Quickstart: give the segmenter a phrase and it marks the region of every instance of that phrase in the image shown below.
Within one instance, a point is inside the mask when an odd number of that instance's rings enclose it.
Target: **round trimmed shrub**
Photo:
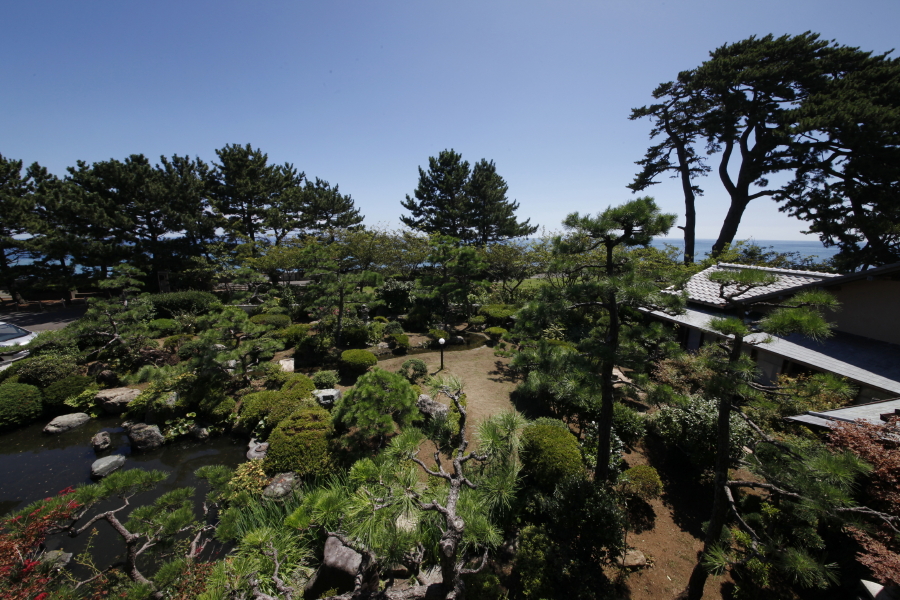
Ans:
[[[663,484],[656,469],[648,465],[638,465],[628,469],[623,473],[624,481],[624,493],[631,495],[646,501],[660,496],[663,490]]]
[[[449,339],[449,333],[443,329],[430,329],[428,333],[433,339],[436,345],[438,340],[442,338],[446,341]]]
[[[185,291],[147,295],[146,300],[150,302],[157,317],[172,318],[182,313],[191,313],[197,315],[206,314],[221,303],[216,296],[207,292],[189,290]]]
[[[311,378],[313,383],[317,389],[333,389],[338,384],[339,378],[337,372],[332,370],[323,370],[315,373]]]
[[[75,358],[69,355],[53,354],[43,354],[22,360],[12,366],[18,365],[15,374],[19,376],[19,382],[36,386],[40,388],[45,388],[51,384],[71,375],[78,370]]]
[[[280,329],[271,333],[272,337],[282,340],[285,344],[285,348],[293,348],[301,345],[305,339],[309,337],[309,333],[310,326],[307,324],[296,324]]]
[[[406,378],[410,383],[414,383],[418,380],[425,378],[428,373],[428,371],[426,363],[420,359],[412,358],[403,362],[399,371],[399,374]]]
[[[492,342],[496,343],[500,341],[504,335],[505,335],[509,332],[505,328],[499,327],[490,327],[486,329],[485,328],[484,333],[488,335]]]
[[[381,369],[375,369],[361,376],[354,387],[345,393],[334,408],[334,421],[345,428],[357,430],[351,434],[355,443],[360,445],[375,440],[382,442],[395,431],[395,423],[401,427],[405,427],[421,417],[416,404],[417,397],[408,381],[398,374]]]
[[[369,332],[365,327],[357,326],[343,328],[341,341],[344,346],[365,346],[369,339]]]
[[[371,367],[377,365],[377,359],[374,354],[365,350],[358,349],[344,351],[341,355],[340,363],[342,371],[350,375],[360,375],[364,373]]]
[[[409,338],[406,334],[395,334],[391,336],[391,341],[393,345],[393,352],[396,354],[404,354],[409,351],[410,347],[411,347],[410,343]]]
[[[261,421],[265,420],[265,426],[261,428],[264,435],[278,425],[278,423],[303,406],[308,397],[290,392],[266,390],[252,393],[244,396],[240,414],[240,420],[249,429],[254,430],[258,428]]]
[[[384,335],[392,335],[403,334],[404,332],[402,324],[397,321],[389,321],[386,325],[384,331]]]
[[[480,315],[476,315],[471,317],[468,322],[468,327],[471,329],[476,329],[480,328],[484,326],[486,322],[486,318]]]
[[[380,316],[375,316],[373,319],[374,322],[378,322],[387,324],[390,321],[386,318],[388,317]]]
[[[560,421],[561,426],[549,423],[548,419],[528,425],[522,432],[522,451],[523,471],[537,488],[551,494],[558,484],[567,479],[585,476],[578,441],[565,424]]]
[[[311,397],[312,393],[316,388],[315,384],[307,375],[300,373],[291,373],[287,378],[285,382],[281,387],[281,391],[302,399]]]
[[[255,324],[272,327],[278,329],[284,329],[290,327],[291,323],[290,317],[283,314],[264,313],[250,317],[250,321]]]
[[[151,337],[160,338],[172,336],[178,333],[180,328],[177,322],[174,319],[162,318],[153,320],[148,325]]]
[[[71,375],[49,385],[43,392],[43,400],[45,408],[50,412],[57,412],[61,410],[64,405],[64,401],[69,397],[76,396],[90,387],[94,382],[93,378],[87,376],[77,375]]]
[[[42,412],[41,392],[37,387],[28,384],[7,382],[0,386],[0,429],[4,429],[16,427],[29,423],[39,417]]]
[[[319,406],[307,406],[299,409],[281,422],[272,432],[268,439],[270,446],[262,466],[270,476],[283,472],[293,472],[300,477],[325,475],[332,471],[332,461],[328,446],[328,437],[331,427],[331,420],[329,412]]]
[[[487,324],[493,326],[499,326],[507,324],[516,311],[516,308],[510,305],[500,304],[483,305],[479,310],[479,314],[485,317]]]

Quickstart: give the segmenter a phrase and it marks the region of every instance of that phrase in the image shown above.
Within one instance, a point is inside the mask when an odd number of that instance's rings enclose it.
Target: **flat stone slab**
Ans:
[[[133,388],[121,387],[109,389],[99,391],[94,397],[104,411],[110,414],[120,414],[124,412],[132,401],[140,395],[141,391]]]
[[[94,462],[91,467],[91,475],[95,478],[101,478],[106,476],[120,468],[125,464],[126,460],[125,456],[116,454],[101,458],[95,461]]]
[[[294,372],[295,368],[295,362],[293,358],[289,358],[287,359],[283,359],[279,361],[279,366],[280,364],[281,369],[287,372]]]
[[[325,389],[321,390],[316,390],[312,392],[321,406],[328,408],[332,407],[336,402],[340,400],[342,396],[342,392],[336,389]]]
[[[90,416],[85,413],[71,413],[73,414],[63,415],[55,418],[43,429],[44,433],[55,434],[61,433],[82,425],[90,420]]]

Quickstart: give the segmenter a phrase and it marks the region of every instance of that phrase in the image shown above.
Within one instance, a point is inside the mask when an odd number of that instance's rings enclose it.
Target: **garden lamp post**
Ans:
[[[441,372],[444,368],[444,346],[446,341],[444,338],[440,338],[438,341],[440,349],[441,362],[440,363],[440,370]]]

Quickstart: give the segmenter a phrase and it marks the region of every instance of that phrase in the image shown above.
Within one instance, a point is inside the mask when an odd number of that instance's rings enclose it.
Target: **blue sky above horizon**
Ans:
[[[330,1],[326,2],[18,2],[5,5],[0,48],[6,59],[0,99],[0,154],[30,163],[36,160],[59,176],[78,160],[92,162],[142,153],[155,160],[161,155],[186,154],[213,162],[216,149],[230,143],[253,144],[278,163],[290,162],[311,177],[322,177],[352,196],[370,224],[398,225],[402,199],[416,187],[419,168],[444,148],[453,148],[472,164],[483,157],[494,161],[509,185],[509,197],[520,202],[519,215],[554,231],[568,212],[595,212],[633,197],[627,188],[648,145],[649,121],[628,121],[631,108],[647,104],[656,85],[700,64],[713,48],[755,35],[815,32],[840,43],[882,53],[896,45],[900,3],[895,0],[761,0],[751,3],[722,0],[539,2]],[[737,237],[770,240],[817,239],[800,233],[805,224],[781,214],[770,200],[758,199],[747,210]],[[716,178],[707,178],[698,207],[698,238],[715,238],[727,208],[727,196]],[[668,181],[649,190],[667,212],[683,213],[680,186]]]

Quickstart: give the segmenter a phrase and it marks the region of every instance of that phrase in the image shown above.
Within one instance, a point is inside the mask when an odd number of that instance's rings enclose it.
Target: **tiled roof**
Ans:
[[[746,342],[759,344],[758,348],[799,364],[845,377],[856,383],[892,394],[900,395],[900,346],[835,331],[833,337],[819,342],[798,334],[781,337],[759,333],[745,337]],[[711,318],[724,315],[711,309],[701,310],[689,308],[683,314],[671,315],[656,310],[649,313],[661,319],[714,333],[708,324]],[[768,338],[768,343],[762,343]]]
[[[741,302],[760,296],[766,296],[779,292],[787,292],[803,286],[820,282],[824,280],[839,277],[835,274],[796,270],[749,266],[726,263],[720,263],[694,275],[684,287],[689,301],[717,307],[723,307],[727,304],[720,295],[721,284],[711,281],[708,277],[710,273],[721,271],[730,271],[735,272],[746,269],[760,270],[775,275],[778,279],[774,284],[753,288],[735,297],[731,300]],[[726,296],[738,289],[735,285],[725,286],[724,292]]]
[[[858,405],[854,405],[834,410],[819,412],[809,411],[801,415],[787,417],[786,420],[804,423],[822,427],[831,427],[837,422],[854,422],[862,420],[872,424],[885,424],[882,415],[895,415],[900,416],[900,399],[887,400]]]

